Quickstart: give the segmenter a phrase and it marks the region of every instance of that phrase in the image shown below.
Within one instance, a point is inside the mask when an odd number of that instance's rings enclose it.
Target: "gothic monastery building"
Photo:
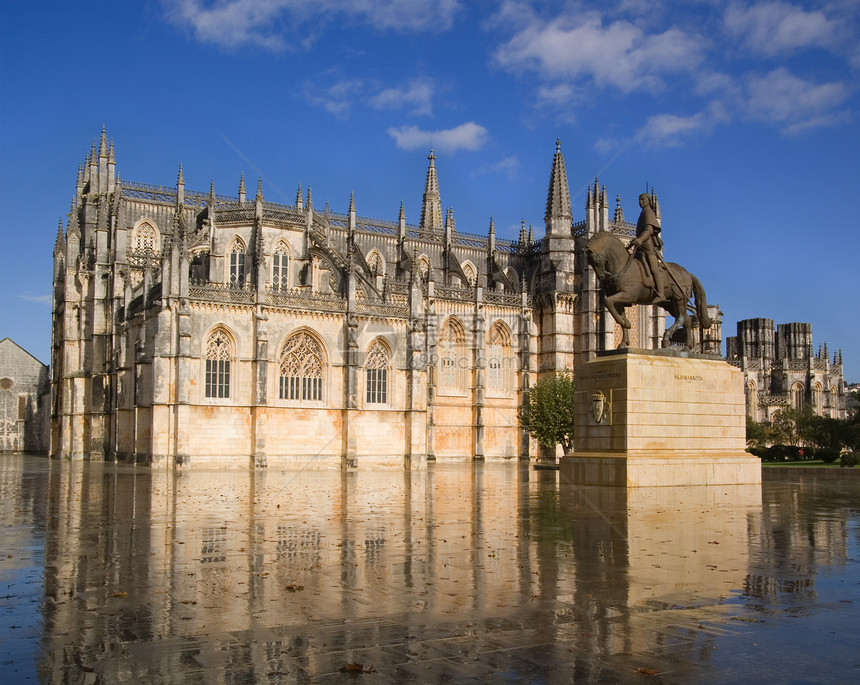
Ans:
[[[434,154],[430,153],[419,223],[407,223],[402,203],[395,222],[359,217],[352,197],[346,215],[314,207],[311,190],[299,191],[293,206],[265,201],[260,183],[251,197],[241,179],[236,197],[186,190],[181,167],[175,188],[120,181],[113,147],[103,132],[79,170],[68,225],[60,224],[54,252],[51,455],[64,458],[117,460],[149,464],[210,464],[257,467],[315,463],[346,467],[364,463],[407,465],[452,458],[529,458],[537,449],[517,420],[527,390],[539,376],[570,367],[616,345],[618,331],[602,305],[596,280],[584,257],[585,239],[605,229],[628,239],[635,233],[618,203],[611,218],[605,187],[590,186],[583,220],[573,222],[564,158],[558,142],[552,162],[542,239],[523,226],[517,241],[496,238],[492,220],[481,236],[457,230],[452,209],[443,210]],[[644,306],[628,312],[634,322],[631,347],[656,348],[666,325],[659,309]],[[719,324],[705,344],[719,351]]]
[[[817,350],[813,347],[812,324],[798,322],[774,325],[774,321],[767,318],[756,318],[738,321],[736,336],[727,337],[727,360],[744,372],[748,416],[757,421],[771,421],[776,412],[784,408],[803,409],[808,406],[818,415],[841,419],[847,418],[846,398],[841,349],[831,356],[826,343]]]

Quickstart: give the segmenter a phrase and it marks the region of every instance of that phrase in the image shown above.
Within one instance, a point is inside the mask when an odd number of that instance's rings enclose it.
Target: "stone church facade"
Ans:
[[[9,338],[4,338],[0,343],[0,452],[43,452],[47,450],[50,399],[49,368]]]
[[[727,337],[727,361],[744,371],[748,415],[756,421],[770,421],[779,409],[811,407],[817,415],[841,419],[846,418],[846,398],[841,349],[831,357],[827,345],[814,350],[811,324],[795,322],[774,326],[774,321],[765,317],[738,321],[736,336]]]
[[[589,186],[585,220],[573,221],[564,159],[558,142],[552,162],[542,239],[523,225],[517,241],[496,238],[493,221],[483,236],[458,230],[451,208],[444,212],[434,154],[430,153],[419,224],[407,224],[402,202],[396,222],[359,217],[353,197],[345,215],[314,206],[311,190],[299,189],[293,206],[265,201],[260,183],[252,197],[240,179],[237,197],[185,190],[181,166],[175,187],[150,186],[118,179],[113,145],[103,133],[79,169],[68,225],[60,223],[54,251],[51,455],[59,458],[116,460],[152,464],[210,464],[250,467],[325,464],[344,468],[362,463],[412,465],[435,459],[529,458],[537,449],[517,420],[527,390],[541,375],[568,368],[616,344],[619,332],[603,307],[593,272],[584,261],[585,239],[603,229],[628,238],[635,232],[617,203],[612,219],[605,187]],[[645,306],[632,310],[632,347],[657,348],[665,326],[661,311]]]

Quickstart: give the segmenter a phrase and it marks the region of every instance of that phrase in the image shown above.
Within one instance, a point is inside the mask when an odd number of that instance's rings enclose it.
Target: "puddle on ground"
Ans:
[[[535,471],[517,462],[434,464],[423,470],[295,471],[188,471],[173,473],[113,464],[53,462],[39,457],[7,455],[0,458],[0,506],[5,544],[0,566],[0,680],[7,682],[323,683],[566,682],[606,683],[857,682],[860,676],[854,633],[860,614],[858,485],[853,482],[766,483],[759,486],[618,489],[558,486],[555,471]]]

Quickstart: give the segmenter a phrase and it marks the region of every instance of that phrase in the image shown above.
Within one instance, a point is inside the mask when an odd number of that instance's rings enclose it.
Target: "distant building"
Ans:
[[[770,421],[777,410],[787,407],[799,409],[810,406],[817,415],[843,419],[846,415],[846,402],[841,351],[836,352],[831,360],[826,343],[815,352],[813,348],[812,325],[808,323],[795,323],[779,324],[775,329],[773,320],[764,317],[739,321],[737,325],[737,336],[727,337],[727,361],[744,370],[748,415],[757,421]]]
[[[10,339],[0,340],[0,452],[39,452],[46,451],[48,446],[49,394],[50,390],[48,368]]]

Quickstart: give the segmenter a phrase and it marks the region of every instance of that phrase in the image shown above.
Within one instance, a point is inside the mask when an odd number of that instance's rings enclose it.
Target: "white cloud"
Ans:
[[[425,79],[419,79],[403,88],[394,88],[386,89],[369,99],[369,104],[376,109],[399,109],[405,107],[411,107],[411,112],[416,115],[432,115],[432,104],[435,88],[432,81]]]
[[[546,22],[535,17],[495,52],[495,59],[502,66],[516,71],[533,70],[546,80],[591,79],[598,85],[615,87],[625,92],[662,87],[665,75],[695,70],[705,56],[703,39],[673,27],[660,33],[648,34],[630,22],[619,20],[606,25],[599,13],[591,12],[569,16],[563,15]]]
[[[472,172],[473,177],[490,174],[501,174],[507,176],[510,180],[514,179],[520,166],[519,158],[515,155],[503,158],[497,162],[483,165]]]
[[[37,296],[29,295],[18,295],[17,297],[26,301],[32,302],[45,305],[51,305],[53,300],[52,295],[49,294],[45,295],[41,295]]]
[[[295,33],[299,27],[312,21],[319,22],[330,18],[347,17],[368,23],[378,30],[439,31],[449,29],[459,8],[459,0],[436,0],[430,3],[423,0],[164,0],[168,18],[176,24],[189,27],[200,41],[230,48],[251,44],[270,50],[280,50],[289,46],[284,34]]]
[[[782,66],[763,76],[753,76],[748,81],[747,111],[751,117],[762,121],[783,125],[783,131],[792,134],[805,130],[833,124],[844,120],[846,113],[838,110],[845,102],[849,94],[848,88],[841,82],[823,83],[819,84],[799,78]]]
[[[327,88],[321,88],[316,85],[306,87],[304,91],[307,98],[312,104],[322,106],[331,114],[342,117],[348,115],[353,103],[360,99],[360,94],[364,87],[363,81],[359,79],[343,79]]]
[[[709,129],[713,123],[704,111],[690,116],[683,116],[672,114],[661,114],[650,117],[642,128],[637,132],[637,139],[647,144],[670,146],[679,145],[685,137]]]
[[[422,130],[415,126],[406,126],[398,128],[391,127],[386,131],[394,139],[398,147],[408,151],[425,148],[432,148],[444,152],[453,152],[461,149],[473,151],[479,149],[485,144],[488,134],[486,128],[474,122],[468,122],[454,128],[435,131]]]
[[[747,7],[734,4],[727,9],[724,22],[727,31],[732,35],[742,40],[749,49],[755,53],[772,56],[810,47],[827,47],[833,44],[839,32],[839,24],[821,11],[807,11],[799,7],[783,2],[770,2]]]

